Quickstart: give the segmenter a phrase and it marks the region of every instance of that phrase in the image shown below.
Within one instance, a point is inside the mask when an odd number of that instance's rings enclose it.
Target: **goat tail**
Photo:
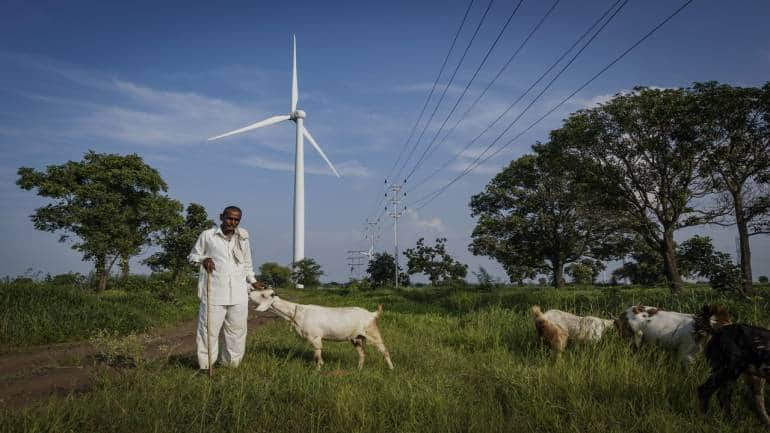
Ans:
[[[531,311],[535,319],[537,319],[541,317],[542,315],[543,314],[539,305],[534,305],[531,307]]]

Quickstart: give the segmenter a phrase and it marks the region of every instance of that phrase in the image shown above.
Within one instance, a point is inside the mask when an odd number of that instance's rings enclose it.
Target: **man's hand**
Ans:
[[[210,273],[215,270],[215,265],[213,259],[209,258],[207,258],[203,260],[202,265],[207,272]]]
[[[251,283],[251,286],[256,290],[265,290],[267,287],[268,286],[258,281],[253,282],[255,283]]]

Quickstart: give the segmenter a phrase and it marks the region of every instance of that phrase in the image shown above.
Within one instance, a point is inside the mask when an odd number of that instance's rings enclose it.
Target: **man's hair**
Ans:
[[[243,212],[242,211],[239,207],[232,205],[225,207],[222,213],[223,215],[227,213],[229,211],[235,211],[239,212],[242,216]]]

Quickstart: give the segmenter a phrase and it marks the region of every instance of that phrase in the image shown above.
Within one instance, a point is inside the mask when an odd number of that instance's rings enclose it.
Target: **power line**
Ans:
[[[482,160],[478,158],[471,163],[468,168],[443,187],[420,199],[416,202],[418,202],[428,199],[416,209],[420,209],[426,206],[445,191],[454,183],[474,169],[479,165],[493,157],[525,133],[535,126],[591,83],[652,35],[692,3],[693,0],[688,0],[653,28],[641,38],[580,86],[557,104],[527,127],[527,128],[507,142],[497,150]]]
[[[629,1],[625,0],[623,2],[580,49],[571,58],[548,83],[490,144],[463,170],[463,172],[447,185],[437,195],[436,191],[430,194],[426,195],[415,201],[417,203],[424,201],[431,195],[436,194],[434,198],[436,197],[457,180],[474,169],[478,166],[477,162],[518,122],[551,86],[595,39]],[[537,80],[518,98],[503,111],[492,123],[473,139],[471,143],[475,142],[479,138],[490,129],[499,121],[520,101],[526,96],[547,73]],[[428,203],[425,203],[418,208],[424,207]],[[428,202],[433,201],[432,197]]]
[[[453,81],[469,50],[476,38],[480,29],[486,18],[494,0],[490,0],[477,26],[449,80],[443,90],[441,95],[428,120],[425,124],[417,140],[411,149],[406,159],[402,162],[401,166],[397,172],[395,177],[398,178],[417,148],[428,127],[432,121],[447,92]]]
[[[523,0],[520,0],[509,16],[493,42],[489,48],[460,95],[457,99],[455,103],[428,145],[423,152],[418,160],[405,179],[408,180],[411,176],[422,164],[427,154],[431,149],[446,124],[454,112],[483,67],[504,33],[510,24],[513,18],[523,2]],[[554,5],[561,0],[556,0]]]
[[[448,51],[422,108],[418,117],[393,166],[388,172],[386,180],[397,166],[407,148],[409,143],[413,137],[417,127],[422,119],[422,118],[436,87],[451,54],[455,46],[457,40],[467,20],[467,18],[475,0],[470,0],[459,26],[453,38]],[[383,204],[385,188],[382,194],[376,203],[373,210],[368,214],[370,215],[377,211]],[[382,212],[376,217],[378,218],[382,216]]]
[[[471,0],[469,3],[459,27],[453,38],[452,42],[443,62],[438,74],[435,79],[427,98],[416,121],[393,166],[389,171],[389,174],[397,167],[400,160],[408,146],[408,144],[411,140],[418,125],[422,119],[424,113],[433,94],[437,84],[442,74],[461,31],[467,19],[469,13],[475,0]]]
[[[623,0],[616,0],[600,17],[596,19],[570,47],[563,52],[515,102],[511,106],[515,106],[522,98],[554,69],[592,30]],[[429,175],[415,184],[419,186],[426,182],[454,161],[468,149],[487,131],[493,126],[496,121],[503,117],[508,110],[505,110],[493,124],[488,127],[472,140],[466,144],[462,150],[447,160]],[[466,118],[472,108],[477,104],[494,82],[500,75],[514,57],[512,56],[496,76],[473,103],[448,133],[443,138],[441,144],[453,133],[462,120]],[[539,24],[530,34],[530,37],[539,26]],[[546,14],[541,20],[540,25],[547,16]]]

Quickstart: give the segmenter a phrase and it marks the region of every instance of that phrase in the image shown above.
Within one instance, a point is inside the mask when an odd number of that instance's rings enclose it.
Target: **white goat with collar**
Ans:
[[[382,353],[389,368],[394,368],[378,327],[378,320],[382,312],[382,304],[378,305],[377,311],[371,312],[359,307],[327,307],[315,305],[304,305],[284,300],[278,297],[272,289],[250,291],[249,298],[257,304],[257,311],[263,312],[269,310],[290,322],[297,333],[308,340],[315,348],[314,359],[319,370],[324,363],[321,354],[323,340],[340,341],[350,341],[355,347],[359,355],[358,369],[363,367],[365,356],[363,347],[365,342],[369,341]]]

